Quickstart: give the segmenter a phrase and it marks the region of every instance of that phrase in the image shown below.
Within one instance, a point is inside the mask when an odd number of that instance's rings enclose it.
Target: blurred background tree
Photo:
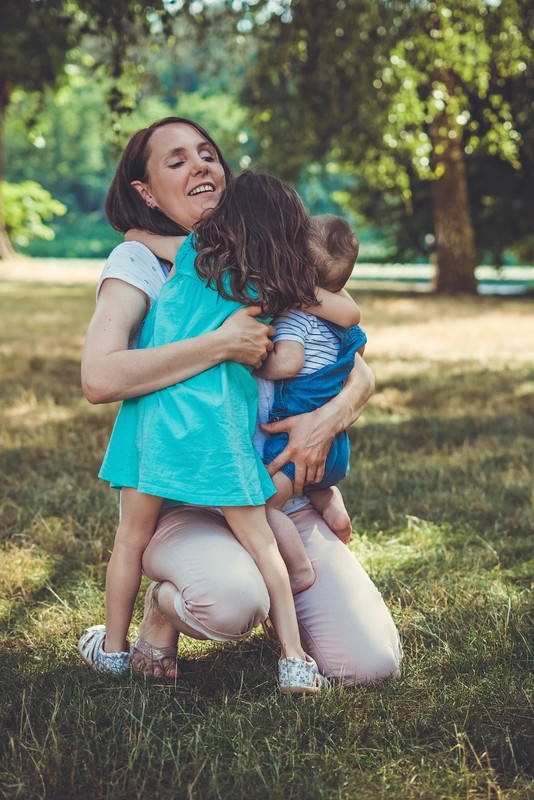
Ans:
[[[418,0],[408,3],[395,0],[295,0],[276,4],[266,2],[246,4],[252,32],[258,42],[258,58],[249,71],[245,102],[254,112],[254,124],[267,160],[277,171],[294,180],[310,163],[327,161],[332,171],[353,175],[352,188],[344,194],[344,204],[385,229],[398,258],[415,257],[433,245],[438,268],[437,289],[442,292],[476,292],[474,269],[486,252],[499,262],[506,248],[529,252],[534,214],[533,203],[522,204],[533,187],[534,57],[534,6],[524,0]]]
[[[5,203],[5,229],[10,241],[23,247],[28,245],[29,241],[34,238],[49,240],[54,239],[54,231],[46,223],[51,221],[55,216],[63,216],[68,209],[65,205],[52,197],[50,193],[35,181],[26,181],[17,184],[3,183],[2,190]]]
[[[68,207],[68,214],[48,226],[58,233],[54,241],[28,243],[24,252],[60,256],[104,256],[119,240],[104,218],[104,200],[120,150],[131,133],[159,117],[176,114],[193,117],[213,133],[234,168],[261,165],[294,182],[313,213],[342,211],[357,227],[363,243],[362,256],[366,260],[438,261],[437,290],[450,293],[475,291],[474,266],[484,261],[499,265],[510,259],[531,261],[534,254],[534,106],[533,9],[527,0],[404,1],[396,0],[227,0],[165,0],[149,3],[126,0],[106,6],[103,0],[20,0],[31,24],[25,25],[23,9],[12,14],[18,51],[37,52],[27,75],[13,60],[6,123],[6,178],[12,183],[35,180]],[[59,40],[48,49],[47,24],[32,23],[45,10]]]
[[[26,113],[26,120],[30,125],[37,120],[45,90],[49,87],[58,88],[70,73],[65,68],[74,49],[82,41],[93,41],[93,49],[97,54],[92,64],[113,79],[108,86],[107,100],[112,111],[116,113],[132,107],[130,92],[123,90],[137,65],[134,48],[135,42],[168,24],[174,5],[170,0],[80,0],[17,0],[2,4],[0,26],[0,165],[4,165],[4,133],[6,112],[12,99],[30,96],[31,113]],[[5,231],[4,218],[0,204],[0,258],[12,253]],[[44,140],[36,136],[37,147]],[[0,184],[4,173],[0,168]]]

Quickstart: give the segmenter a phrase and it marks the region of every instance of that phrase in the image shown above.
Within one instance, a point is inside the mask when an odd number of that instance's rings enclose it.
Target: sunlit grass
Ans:
[[[534,376],[532,304],[526,300],[447,300],[423,296],[366,294],[359,297],[369,341],[366,355],[377,376],[377,393],[352,431],[352,472],[342,485],[354,528],[352,547],[382,591],[402,634],[406,658],[402,678],[375,687],[336,690],[317,698],[279,698],[276,686],[276,648],[257,631],[251,639],[230,645],[183,640],[180,652],[183,676],[175,687],[149,686],[141,678],[105,679],[85,668],[76,653],[76,640],[85,625],[103,620],[105,568],[117,521],[117,496],[95,478],[117,408],[88,406],[79,388],[79,353],[94,300],[92,285],[0,283],[0,307],[4,333],[0,342],[0,436],[3,481],[0,490],[0,671],[2,676],[0,789],[6,798],[240,798],[312,800],[527,800],[534,797],[533,632],[534,545],[533,530]],[[142,597],[136,606],[133,631],[141,619]]]

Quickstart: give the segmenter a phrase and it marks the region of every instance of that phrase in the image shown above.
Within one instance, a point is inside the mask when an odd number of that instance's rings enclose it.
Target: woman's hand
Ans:
[[[82,359],[82,388],[89,402],[99,404],[145,395],[183,381],[224,361],[233,360],[240,363],[260,366],[267,353],[273,346],[269,338],[275,332],[273,327],[256,321],[253,315],[262,313],[259,307],[241,309],[215,330],[199,336],[148,349],[128,349],[129,339],[146,315],[148,299],[142,291],[118,279],[107,278],[102,285],[94,314],[87,332]]]
[[[360,355],[356,354],[354,367],[340,393],[323,406],[313,411],[279,421],[261,425],[262,430],[269,434],[288,432],[289,440],[285,448],[268,466],[268,471],[272,475],[288,462],[295,463],[295,473],[294,490],[296,494],[302,492],[304,486],[319,482],[324,474],[325,461],[335,436],[358,419],[367,401],[374,391],[374,375]]]
[[[229,317],[217,330],[224,340],[227,347],[227,355],[225,359],[231,361],[260,368],[268,353],[273,349],[273,344],[270,338],[275,334],[275,327],[258,321],[254,318],[263,312],[260,306],[242,308]]]
[[[320,481],[323,476],[326,459],[335,435],[330,421],[322,419],[325,406],[315,411],[301,414],[279,421],[260,425],[262,430],[269,434],[284,432],[288,433],[289,439],[285,448],[267,467],[270,475],[274,474],[289,462],[293,462],[295,466],[294,492],[298,494],[302,492],[305,485],[312,484]]]

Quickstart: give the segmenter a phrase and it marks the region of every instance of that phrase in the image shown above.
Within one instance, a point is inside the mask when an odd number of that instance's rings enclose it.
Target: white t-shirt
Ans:
[[[109,278],[119,279],[141,290],[147,295],[150,309],[158,296],[168,276],[169,270],[143,243],[132,241],[119,244],[110,254],[105,265],[96,289],[96,296],[97,300],[103,282]],[[129,343],[130,348],[137,347],[142,322]]]
[[[102,283],[108,278],[113,278],[121,280],[134,286],[144,292],[149,300],[149,308],[155,302],[168,276],[168,270],[146,246],[138,242],[122,242],[109,255],[96,288],[96,294],[97,300]],[[259,427],[259,423],[268,421],[269,413],[274,397],[274,387],[273,382],[257,379],[259,398],[257,421],[253,444],[261,455],[266,437]],[[303,495],[296,495],[285,505],[284,510],[288,513],[305,506],[310,501]],[[137,346],[142,325],[142,322],[132,339],[129,346],[133,349]]]

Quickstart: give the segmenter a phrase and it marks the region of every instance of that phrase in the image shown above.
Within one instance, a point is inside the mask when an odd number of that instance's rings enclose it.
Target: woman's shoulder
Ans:
[[[168,270],[148,248],[140,242],[130,241],[121,243],[111,252],[106,262],[96,289],[97,298],[103,282],[110,277],[121,280],[143,291],[148,297],[151,303],[155,301],[168,275]]]

